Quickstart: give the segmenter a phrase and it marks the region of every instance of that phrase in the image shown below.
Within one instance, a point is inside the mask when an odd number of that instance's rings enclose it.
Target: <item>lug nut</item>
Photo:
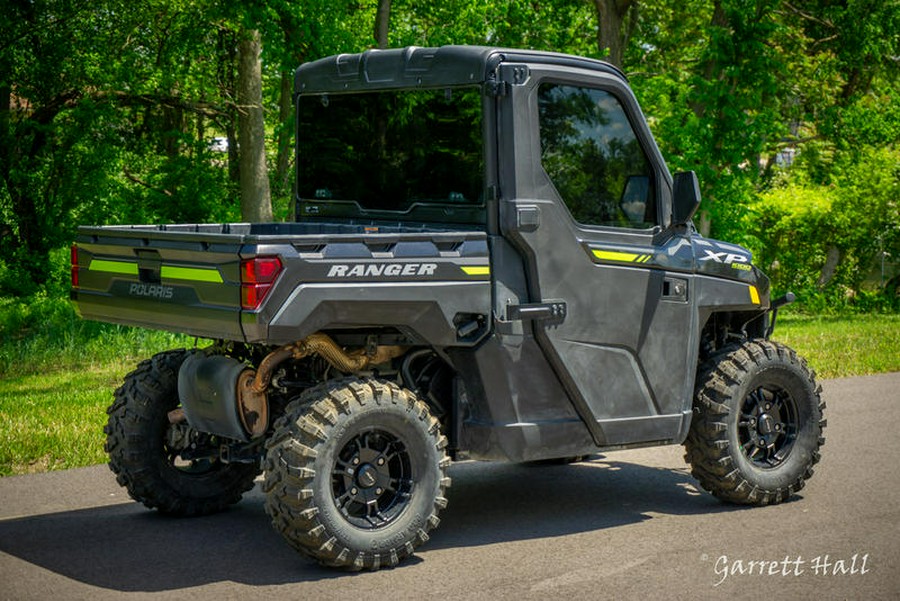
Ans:
[[[383,489],[379,487],[380,488],[376,488],[375,493],[379,495],[383,493]]]
[[[358,457],[354,457],[352,461],[353,465],[357,465],[361,462],[360,461]]]
[[[352,487],[350,491],[351,495],[357,495],[358,493],[358,489],[354,487],[353,489]]]
[[[385,461],[385,459],[383,458],[379,458],[377,461],[377,463],[379,466],[384,465]]]

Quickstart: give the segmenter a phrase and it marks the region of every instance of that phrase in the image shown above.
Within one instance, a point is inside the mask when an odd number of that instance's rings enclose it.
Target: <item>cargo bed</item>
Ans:
[[[201,337],[251,341],[267,336],[269,322],[299,284],[336,280],[362,282],[417,280],[489,279],[486,233],[474,230],[443,230],[435,227],[365,223],[250,223],[95,226],[79,227],[72,276],[78,279],[72,295],[82,316],[89,319],[175,331]],[[248,283],[246,263],[257,257],[277,257],[280,272],[272,282]],[[264,290],[265,301],[253,306],[247,289],[249,285]],[[453,272],[445,267],[448,262],[457,268]]]

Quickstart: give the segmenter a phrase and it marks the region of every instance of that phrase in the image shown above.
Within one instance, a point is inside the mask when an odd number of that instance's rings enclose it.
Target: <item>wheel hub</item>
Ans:
[[[378,474],[376,468],[367,463],[362,466],[356,473],[356,480],[359,485],[364,488],[370,488],[375,485],[378,479]]]
[[[205,474],[217,466],[218,452],[209,442],[209,437],[194,430],[185,422],[173,424],[169,424],[165,433],[164,450],[169,464],[180,472],[195,474]]]
[[[776,431],[776,427],[775,418],[765,412],[758,418],[758,433],[762,436],[768,436],[772,434]]]
[[[400,439],[387,432],[378,430],[367,430],[348,441],[339,454],[332,472],[332,491],[336,506],[350,523],[360,528],[369,529],[379,528],[390,523],[400,515],[407,505],[411,496],[413,484],[410,453]]]
[[[796,434],[798,419],[796,403],[784,389],[760,387],[749,393],[743,404],[738,426],[738,434],[742,450],[747,458],[758,468],[771,469],[783,463],[792,449]]]

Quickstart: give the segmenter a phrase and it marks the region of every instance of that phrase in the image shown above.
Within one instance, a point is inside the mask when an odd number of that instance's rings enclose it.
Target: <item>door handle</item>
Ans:
[[[682,302],[686,302],[688,299],[688,281],[684,279],[672,277],[666,277],[663,282],[663,289],[662,298],[668,300]]]

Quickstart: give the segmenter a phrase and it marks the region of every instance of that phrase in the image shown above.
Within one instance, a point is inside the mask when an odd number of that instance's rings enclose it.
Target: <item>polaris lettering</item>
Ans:
[[[386,277],[402,277],[433,276],[437,268],[437,264],[431,263],[407,263],[403,264],[395,263],[389,264],[375,263],[350,265],[344,264],[331,265],[327,277],[332,278]]]
[[[132,283],[129,288],[129,295],[136,296],[151,297],[166,300],[172,299],[174,295],[174,288],[170,286],[145,284],[139,283]]]

